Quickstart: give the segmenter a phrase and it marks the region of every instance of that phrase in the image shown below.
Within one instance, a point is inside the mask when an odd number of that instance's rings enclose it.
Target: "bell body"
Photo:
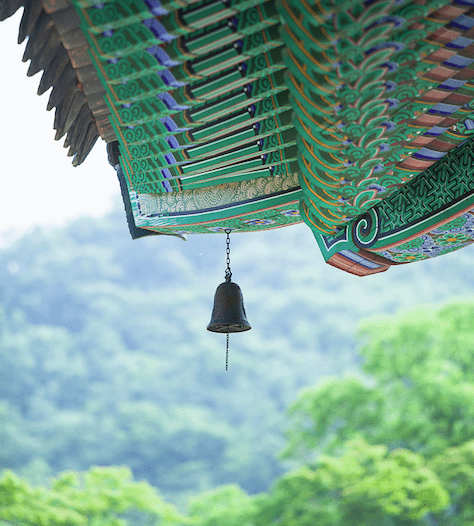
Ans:
[[[246,317],[241,289],[237,284],[230,281],[226,281],[218,286],[214,299],[214,304],[210,323],[206,329],[213,332],[226,333],[242,332],[252,329]]]

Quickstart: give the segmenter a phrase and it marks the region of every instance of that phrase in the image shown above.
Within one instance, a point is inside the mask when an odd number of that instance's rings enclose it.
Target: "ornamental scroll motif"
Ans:
[[[404,263],[441,255],[470,244],[474,239],[471,230],[461,231],[461,224],[471,225],[474,206],[474,141],[470,138],[412,181],[401,188],[394,194],[351,222],[334,236],[316,236],[326,260],[346,250],[363,253],[367,258],[369,253],[385,259],[387,264]]]

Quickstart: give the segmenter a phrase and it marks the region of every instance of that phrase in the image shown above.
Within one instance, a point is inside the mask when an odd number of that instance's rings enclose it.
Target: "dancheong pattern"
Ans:
[[[341,251],[346,258],[349,251],[361,252],[360,257],[387,265],[405,263],[442,255],[470,244],[474,239],[472,235],[474,202],[474,149],[472,140],[469,140],[414,179],[388,198],[375,206],[347,227],[342,228],[336,236],[319,235],[319,243],[328,261]]]
[[[74,2],[87,35],[91,56],[105,88],[111,123],[119,142],[121,171],[125,174],[136,226],[163,233],[204,232],[220,232],[228,228],[241,231],[274,228],[300,222],[299,203],[302,195],[298,179],[297,140],[285,77],[284,46],[280,31],[280,16],[275,0],[186,1],[126,0],[103,2],[83,0]]]
[[[218,233],[230,229],[240,232],[271,229],[304,221],[311,228],[327,263],[357,275],[369,275],[396,265],[440,255],[473,242],[474,200],[474,0],[365,0],[60,0],[42,0],[58,21],[63,4],[74,11],[84,39],[84,49],[102,91],[94,115],[100,133],[105,118],[108,131],[101,134],[118,152],[114,161],[136,228],[165,234]],[[85,62],[71,40],[66,49],[75,64]],[[96,95],[83,88],[90,104]]]
[[[458,217],[439,228],[435,229],[428,233],[413,239],[392,249],[380,252],[381,255],[393,261],[402,263],[416,261],[433,257],[451,252],[464,247],[470,244],[474,241],[474,212],[471,211]]]

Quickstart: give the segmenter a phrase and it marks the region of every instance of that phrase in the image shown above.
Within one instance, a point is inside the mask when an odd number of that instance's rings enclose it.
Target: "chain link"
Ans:
[[[226,283],[231,281],[232,273],[230,267],[230,235],[231,229],[226,229],[225,232],[227,234],[226,243],[226,261],[227,267],[225,271],[225,279]]]
[[[227,333],[226,336],[226,371],[228,371],[228,360],[229,342],[229,333]]]
[[[225,232],[227,236],[226,239],[226,265],[227,265],[225,273],[225,282],[231,282],[232,273],[230,267],[230,237],[231,229],[226,229]],[[229,341],[229,332],[226,335],[226,371],[228,371],[228,363]]]

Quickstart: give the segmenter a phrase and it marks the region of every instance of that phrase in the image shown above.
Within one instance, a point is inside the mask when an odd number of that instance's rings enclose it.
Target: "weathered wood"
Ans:
[[[24,4],[24,0],[2,0],[0,4],[0,21],[4,21],[11,16]]]
[[[0,0],[0,21],[15,13],[19,7],[24,6],[23,16],[20,25],[18,41],[20,43],[29,37],[22,60],[30,60],[28,75],[33,75],[44,69],[38,89],[38,95],[53,87],[47,106],[48,111],[56,106],[54,126],[57,131],[55,139],[59,139],[66,134],[65,146],[70,148],[68,155],[74,156],[74,166],[81,163],[99,136],[93,113],[86,99],[86,94],[90,97],[92,106],[98,117],[104,117],[103,126],[104,132],[110,138],[110,124],[108,120],[108,110],[104,100],[104,89],[100,82],[89,55],[87,41],[80,27],[80,18],[69,0]]]
[[[80,19],[74,7],[71,6],[67,8],[50,13],[53,20],[58,33],[62,36],[80,26]]]
[[[77,79],[75,71],[69,62],[60,77],[54,86],[49,99],[47,110],[49,110],[58,105],[63,98],[70,89],[74,89],[77,85]]]
[[[22,61],[25,62],[36,55],[49,37],[54,28],[54,24],[50,16],[43,11],[37,20],[37,23],[30,34],[28,36],[28,41],[23,54]]]
[[[84,140],[81,144],[80,148],[78,149],[77,153],[73,154],[74,156],[73,166],[76,166],[82,163],[83,161],[90,152],[99,137],[99,135],[95,126],[94,123],[91,123],[86,133]],[[68,156],[71,156],[71,152],[72,151],[68,152]]]
[[[104,89],[101,84],[97,73],[93,65],[91,64],[76,69],[76,73],[79,80],[84,86],[87,84],[91,84],[99,82],[102,91]]]
[[[54,13],[54,12],[68,8],[71,5],[69,0],[41,0],[41,2],[45,11],[49,14]]]
[[[61,35],[64,47],[68,50],[73,49],[84,46],[86,44],[86,40],[80,28],[78,27]]]
[[[117,140],[117,137],[115,133],[112,128],[111,126],[110,129],[106,132],[100,135],[103,140],[107,143],[109,143]]]
[[[85,44],[82,46],[74,48],[70,48],[68,51],[71,62],[74,68],[78,68],[86,66],[93,63],[89,55],[88,50],[89,48],[87,44]]]
[[[27,0],[24,5],[24,10],[22,18],[20,24],[18,38],[18,44],[22,43],[26,37],[28,35],[32,32],[34,28],[38,18],[43,12],[42,6],[40,2],[36,0]]]
[[[99,107],[94,109],[93,112],[93,113],[96,118],[97,119],[102,118],[104,115],[107,119],[110,114],[108,107],[105,105],[100,105]]]
[[[101,93],[96,94],[101,97],[100,105],[93,109],[93,113],[98,131],[102,139],[103,139],[107,142],[111,142],[116,140],[116,135],[110,122],[109,115],[110,117],[110,112],[103,98],[105,92]]]
[[[100,110],[105,107],[106,108],[107,107],[104,98],[105,90],[104,90],[86,95],[87,101],[89,106],[93,112]]]
[[[55,84],[58,80],[69,62],[69,56],[67,52],[62,45],[58,51],[53,60],[44,71],[42,76],[38,90],[38,95],[45,93],[49,88]]]
[[[83,105],[76,119],[69,130],[68,135],[64,143],[64,147],[68,147],[70,146],[72,150],[77,150],[79,147],[85,136],[85,134],[90,124],[94,120],[91,112],[87,105]]]
[[[81,93],[77,89],[69,89],[66,93],[64,97],[58,105],[56,109],[54,123],[54,127],[57,131],[55,138],[55,140],[59,140],[67,131],[66,126],[68,115],[71,109],[72,105],[77,93]]]
[[[109,123],[109,125],[103,125],[101,126],[97,125],[97,129],[99,134],[100,134],[101,138],[107,142],[112,142],[113,140],[117,140],[115,133],[112,128]]]
[[[54,58],[59,52],[62,47],[60,37],[53,27],[48,39],[39,51],[35,54],[31,60],[27,75],[32,76],[41,70],[45,70],[53,62]]]
[[[78,90],[76,91],[69,108],[67,114],[64,125],[64,131],[68,132],[78,116],[82,107],[86,102],[86,100],[82,92]]]

